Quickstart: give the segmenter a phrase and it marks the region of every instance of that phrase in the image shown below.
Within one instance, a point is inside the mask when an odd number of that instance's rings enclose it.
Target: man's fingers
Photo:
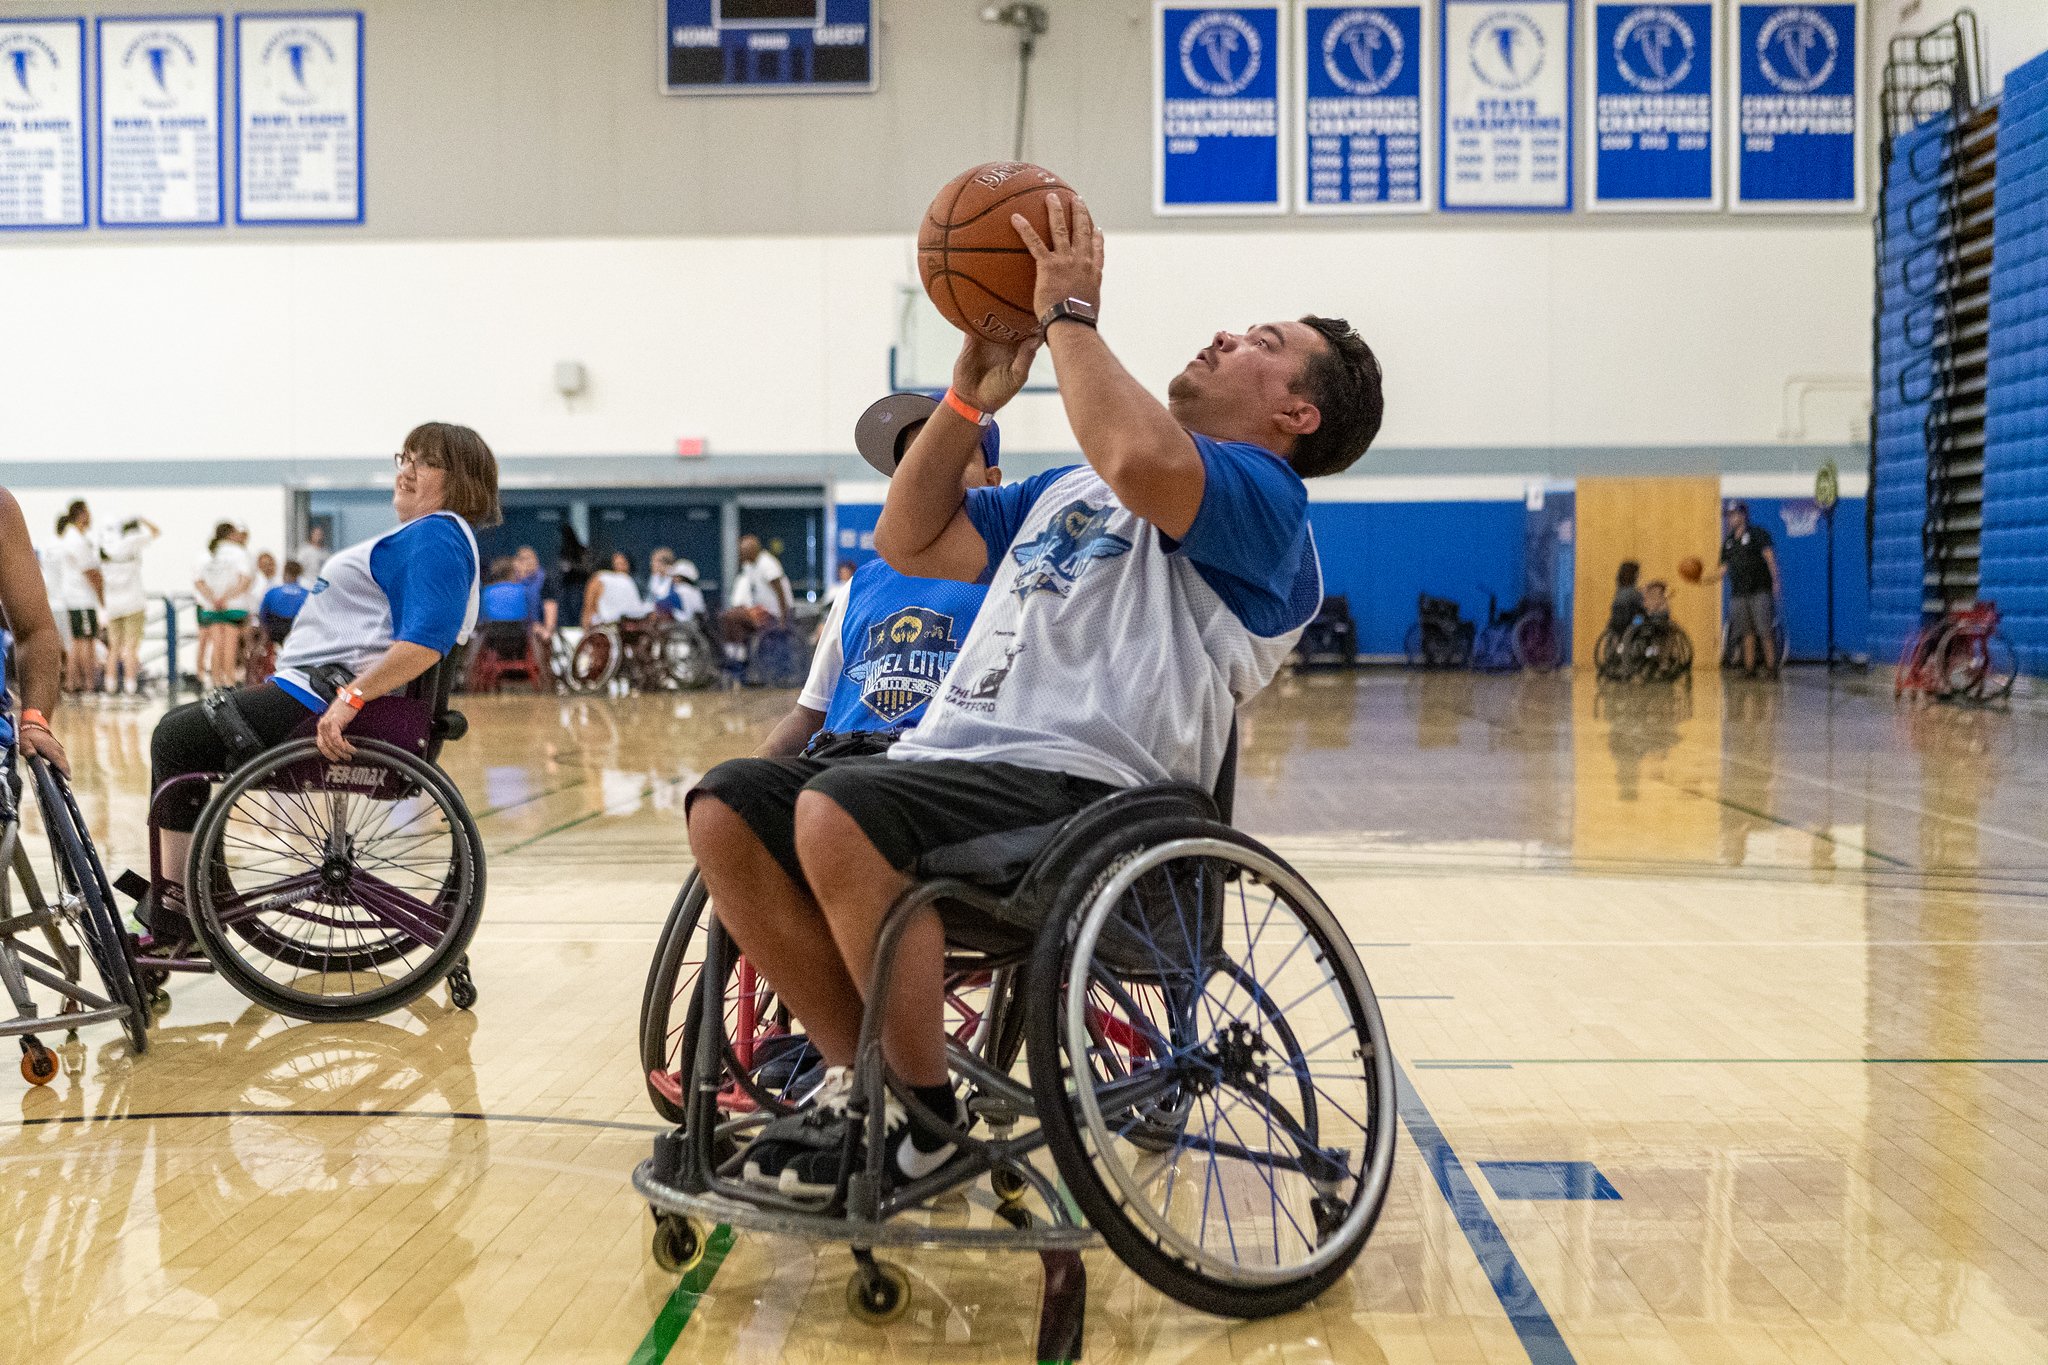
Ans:
[[[1091,212],[1080,197],[1073,196],[1073,238],[1076,244],[1089,241],[1095,237],[1096,231]]]
[[[1064,251],[1069,245],[1071,240],[1065,206],[1058,193],[1049,193],[1048,198],[1048,221],[1051,244],[1055,251]]]
[[[1099,234],[1093,238],[1093,260],[1098,277],[1102,272],[1105,261],[1105,238]]]
[[[1014,228],[1025,245],[1035,259],[1042,260],[1050,253],[1046,245],[1039,237],[1028,220],[1020,214],[1012,214],[1011,219]]]
[[[1020,386],[1027,380],[1036,355],[1043,344],[1043,332],[1027,338],[1019,347],[1010,367],[1012,378],[1016,380]]]

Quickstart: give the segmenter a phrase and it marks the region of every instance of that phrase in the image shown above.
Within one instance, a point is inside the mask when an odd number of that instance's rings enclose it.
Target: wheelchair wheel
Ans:
[[[669,684],[680,689],[695,690],[708,687],[718,680],[722,655],[715,643],[693,624],[686,624],[665,633],[661,644],[660,657]]]
[[[60,896],[77,907],[79,932],[110,1001],[128,1008],[123,1026],[136,1053],[147,1052],[147,1028],[152,1016],[145,1004],[134,955],[134,941],[122,928],[115,910],[116,901],[84,821],[69,788],[56,771],[38,757],[32,763],[40,814],[49,843]]]
[[[810,652],[796,631],[786,624],[772,624],[762,629],[754,639],[749,660],[747,678],[753,685],[788,688],[801,686],[809,670]]]
[[[249,998],[281,1014],[301,1019],[364,1020],[400,1007],[427,991],[461,963],[483,906],[484,870],[480,839],[459,794],[442,772],[401,749],[373,740],[356,740],[354,758],[330,764],[308,738],[267,751],[228,777],[202,812],[188,862],[189,907],[195,936],[219,972]]]
[[[624,650],[620,635],[614,627],[604,626],[594,628],[586,632],[576,646],[570,660],[568,679],[571,690],[586,693],[598,692],[606,688],[619,671]]]
[[[1426,662],[1424,651],[1424,635],[1422,626],[1419,622],[1410,626],[1404,635],[1403,650],[1407,666],[1411,668],[1419,668],[1424,666]]]
[[[1552,616],[1532,611],[1523,614],[1514,625],[1511,638],[1513,655],[1521,668],[1536,671],[1549,671],[1559,664],[1559,644]]]
[[[1143,822],[1099,842],[1074,862],[1038,940],[1032,963],[1027,1051],[1036,1107],[1057,1166],[1078,1204],[1120,1259],[1153,1287],[1193,1307],[1244,1318],[1271,1316],[1304,1305],[1341,1277],[1361,1251],[1387,1195],[1395,1135],[1392,1059],[1375,999],[1345,932],[1314,891],[1272,853],[1228,826],[1189,817]],[[1139,989],[1154,991],[1166,1028],[1146,1008],[1135,1012],[1141,1047],[1104,1048],[1100,1023],[1103,1003]]]

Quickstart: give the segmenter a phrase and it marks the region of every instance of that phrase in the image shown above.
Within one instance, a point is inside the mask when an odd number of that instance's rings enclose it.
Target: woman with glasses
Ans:
[[[224,771],[233,765],[226,733],[239,721],[264,747],[280,743],[317,715],[316,743],[328,760],[343,761],[354,752],[345,732],[368,700],[399,690],[440,661],[473,628],[479,611],[479,556],[473,531],[500,523],[496,459],[481,437],[468,427],[430,422],[412,430],[397,456],[393,506],[400,524],[394,529],[329,557],[279,651],[271,681],[224,694],[234,716],[219,719],[207,709],[219,700],[183,705],[164,715],[152,742],[152,790],[179,774]],[[191,836],[207,795],[201,784],[187,784],[158,816],[162,868],[182,883]],[[177,903],[149,906],[149,929],[160,944],[190,940],[181,896]]]

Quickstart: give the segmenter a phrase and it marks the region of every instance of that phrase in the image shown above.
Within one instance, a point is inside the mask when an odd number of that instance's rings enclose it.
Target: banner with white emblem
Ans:
[[[1412,212],[1429,209],[1429,114],[1435,74],[1432,54],[1427,50],[1429,18],[1422,3],[1350,5],[1301,0],[1296,17],[1296,66],[1301,132],[1295,157],[1296,205],[1304,213]]]
[[[1287,80],[1283,9],[1279,4],[1212,6],[1160,0],[1155,9],[1154,211],[1159,214],[1271,214],[1285,211],[1282,176]]]
[[[217,16],[154,19],[102,18],[96,21],[100,138],[98,196],[100,223],[106,227],[213,226],[223,222],[222,121],[222,20]]]
[[[1865,204],[1865,113],[1860,74],[1865,19],[1861,3],[1815,4],[1737,3],[1730,27],[1737,100],[1735,136],[1731,139],[1733,208],[1739,211],[1861,211]]]
[[[352,224],[363,222],[362,53],[363,19],[359,12],[297,15],[237,14],[235,22],[238,77],[236,101],[238,187],[236,216],[239,223]]]
[[[51,20],[0,20],[0,229],[78,229],[87,226],[86,186],[85,45],[82,19]]]
[[[1589,208],[1682,211],[1717,209],[1721,200],[1720,163],[1716,143],[1722,82],[1716,57],[1717,0],[1700,3],[1647,4],[1595,2],[1587,29],[1590,146]]]
[[[1573,144],[1573,8],[1570,0],[1443,0],[1439,30],[1443,97],[1439,149],[1440,206],[1451,211],[1568,211],[1572,208]]]

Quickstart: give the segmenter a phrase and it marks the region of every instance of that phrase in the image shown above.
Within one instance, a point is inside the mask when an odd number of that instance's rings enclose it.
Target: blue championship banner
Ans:
[[[1424,4],[1340,5],[1303,0],[1297,12],[1297,67],[1302,131],[1296,163],[1296,205],[1304,213],[1420,211],[1429,208],[1427,131],[1434,71],[1427,45]]]
[[[1736,129],[1732,144],[1735,210],[1759,211],[1855,211],[1864,208],[1864,112],[1860,80],[1863,38],[1863,7],[1854,3],[1807,5],[1742,3],[1734,4],[1731,39],[1737,83]]]
[[[99,222],[105,227],[214,226],[223,222],[222,137],[222,20],[217,16],[171,18],[101,18],[95,21],[101,138],[98,185]]]
[[[238,181],[236,221],[245,224],[360,224],[363,220],[363,21],[360,12],[290,15],[237,14],[235,21],[238,81],[235,97]]]
[[[1711,210],[1720,207],[1719,159],[1716,140],[1719,75],[1716,59],[1717,16],[1715,3],[1643,4],[1595,1],[1588,30],[1591,148],[1590,208],[1645,210]]]
[[[661,88],[667,94],[760,93],[764,94],[873,92],[878,84],[878,49],[873,0],[663,0],[665,64]]]
[[[0,229],[80,229],[86,226],[87,145],[84,22],[79,19],[0,20]]]
[[[1286,72],[1282,9],[1278,3],[1219,7],[1160,0],[1155,9],[1154,211],[1159,214],[1244,214],[1284,212],[1282,175]]]
[[[1569,211],[1572,206],[1573,154],[1573,9],[1571,0],[1442,0],[1439,47],[1443,96],[1439,148],[1439,195],[1444,210]]]

